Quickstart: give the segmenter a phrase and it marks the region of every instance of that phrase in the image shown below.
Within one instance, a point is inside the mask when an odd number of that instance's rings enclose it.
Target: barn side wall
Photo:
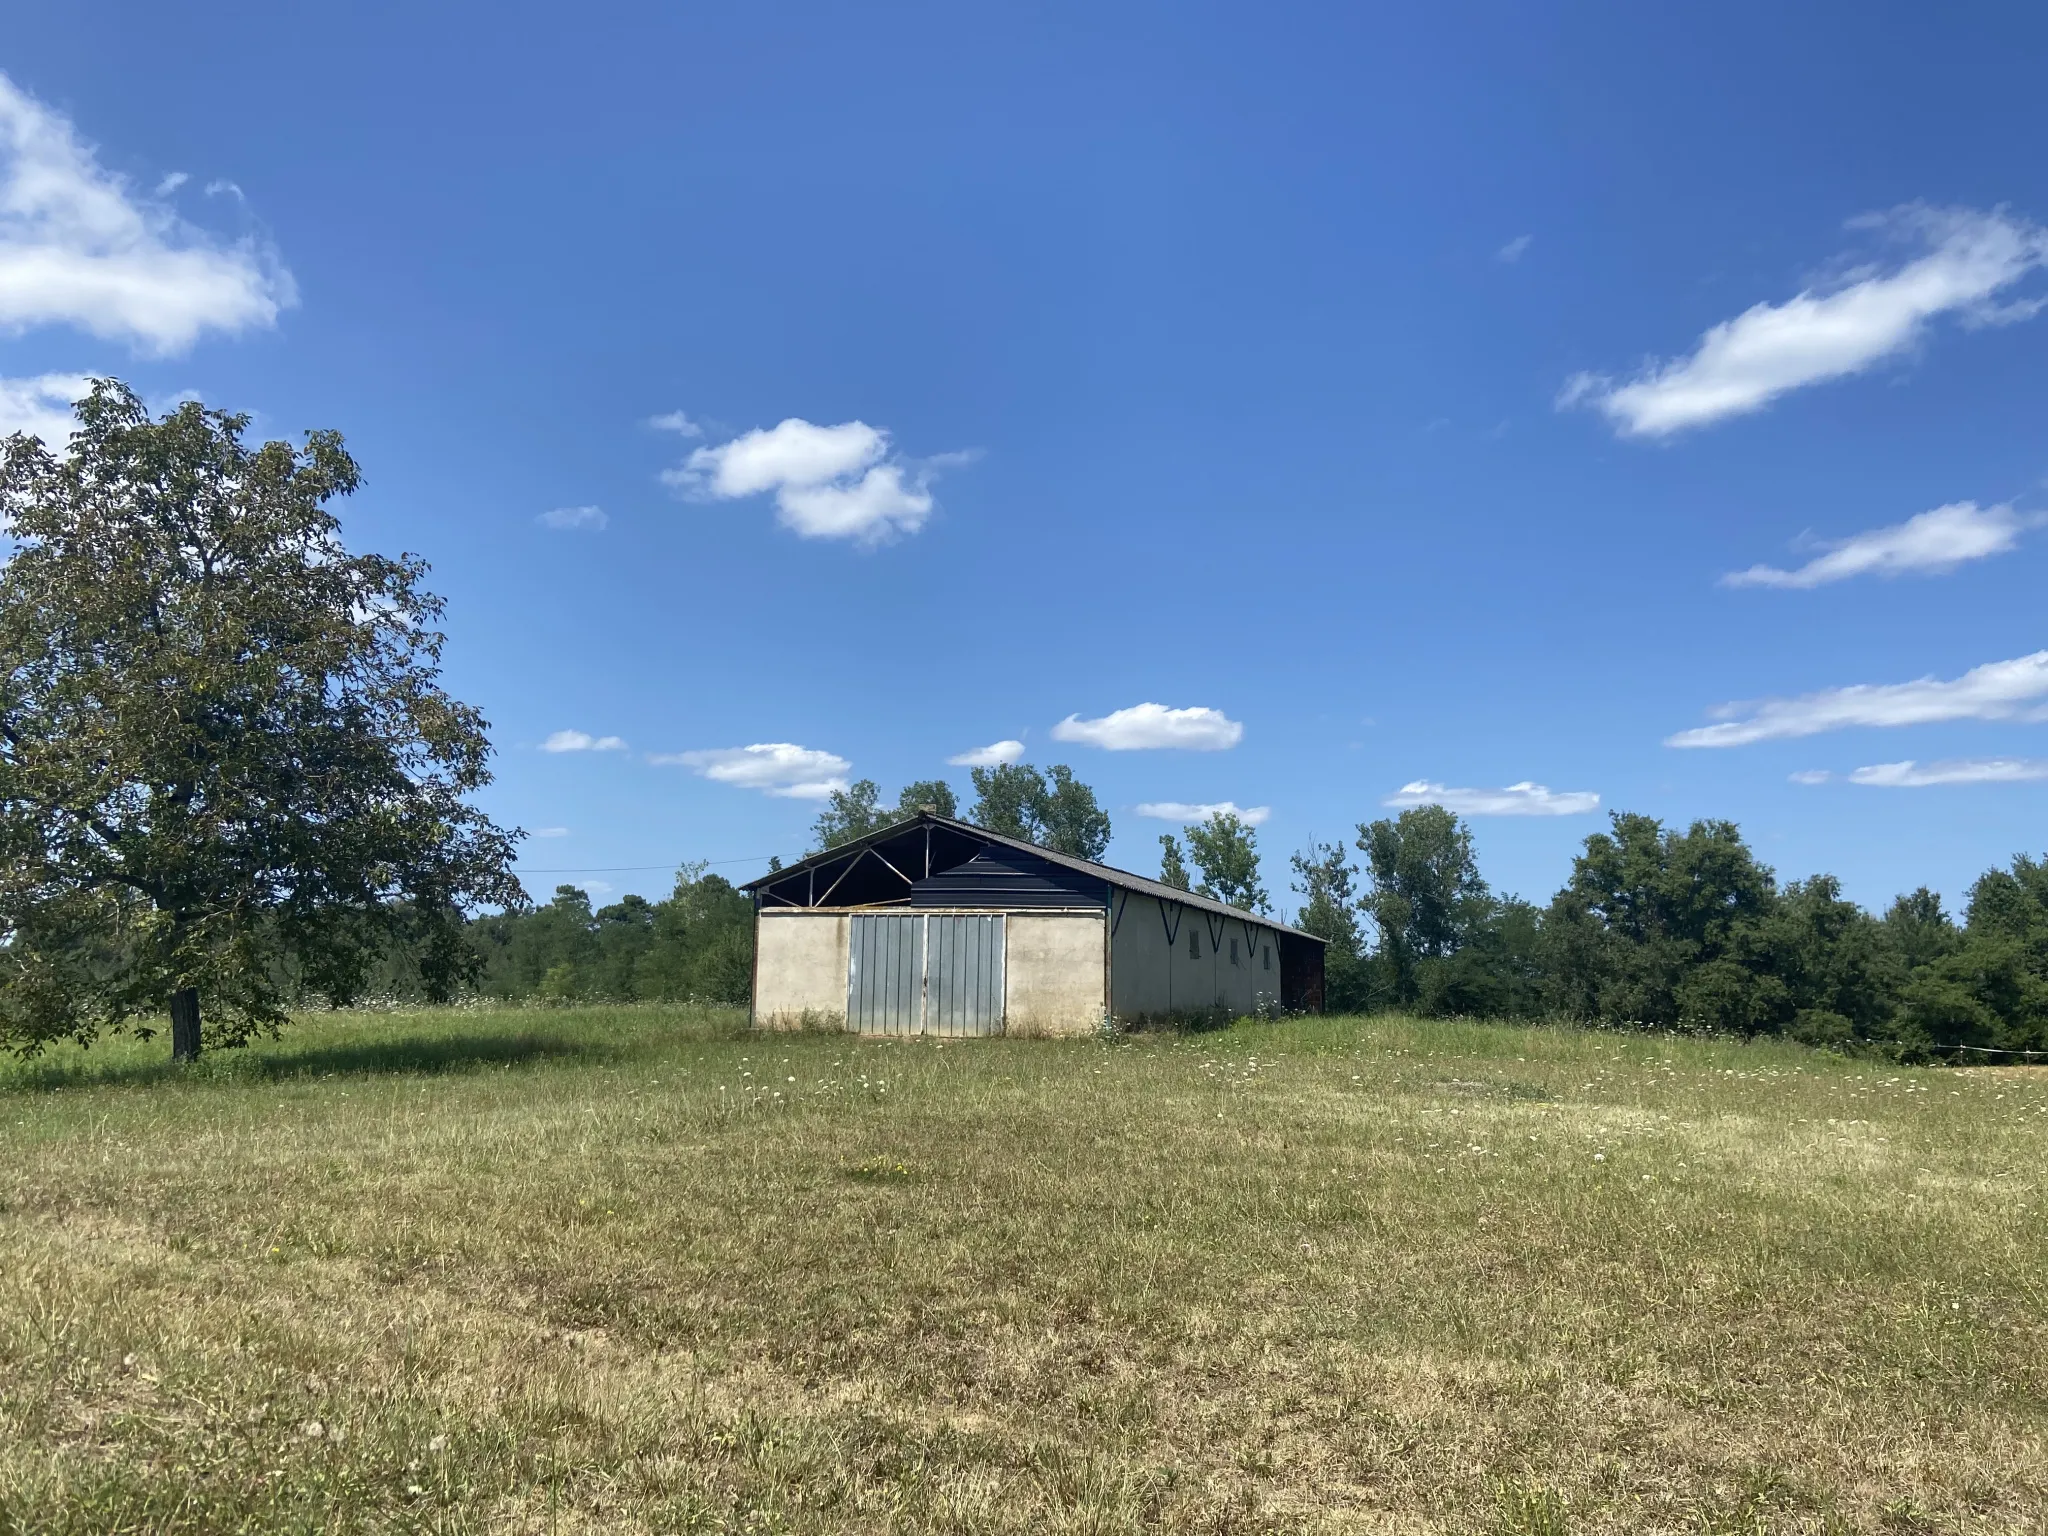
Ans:
[[[1005,1034],[1035,1036],[1091,1034],[1101,1026],[1107,1014],[1105,991],[1105,917],[1095,912],[1029,913],[1012,911],[1007,917],[1006,992]]]
[[[1234,918],[1220,918],[1177,902],[1164,902],[1143,893],[1117,891],[1112,944],[1113,1011],[1117,1020],[1129,1022],[1197,1016],[1220,1011],[1237,1016],[1278,1004],[1281,994],[1280,935],[1263,925]]]
[[[844,1027],[847,1002],[849,918],[842,913],[766,909],[757,914],[757,944],[755,966],[754,1023],[761,1028]]]

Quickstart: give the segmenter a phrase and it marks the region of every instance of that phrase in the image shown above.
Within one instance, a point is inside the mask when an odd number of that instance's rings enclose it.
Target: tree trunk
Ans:
[[[172,1058],[173,1062],[197,1062],[201,1048],[201,1019],[199,994],[197,988],[186,987],[175,990],[170,1003]]]

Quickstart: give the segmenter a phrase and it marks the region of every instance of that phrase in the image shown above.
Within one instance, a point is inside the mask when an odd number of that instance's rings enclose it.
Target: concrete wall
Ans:
[[[1236,1016],[1279,1002],[1281,989],[1280,958],[1276,933],[1258,923],[1216,916],[1176,902],[1163,902],[1144,894],[1119,890],[1115,897],[1112,946],[1112,1011],[1119,1020],[1134,1022],[1150,1018],[1178,1017],[1222,1010]]]
[[[754,1013],[756,1026],[767,1028],[844,1027],[849,970],[849,918],[843,913],[766,909],[757,914]]]
[[[1107,1014],[1105,991],[1105,916],[1097,912],[1012,912],[1007,915],[1006,996],[1005,1032],[1016,1036],[1090,1034],[1100,1027]]]

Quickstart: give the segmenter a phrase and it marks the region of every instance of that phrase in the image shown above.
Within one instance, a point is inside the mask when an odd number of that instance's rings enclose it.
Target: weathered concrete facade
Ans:
[[[1275,928],[1251,918],[1224,916],[1193,906],[1137,892],[1116,893],[1111,958],[1112,1010],[1117,1020],[1129,1023],[1223,1012],[1236,1016],[1268,1010],[1281,1003],[1280,942]]]
[[[1109,1014],[1105,1004],[1105,914],[1085,911],[1018,913],[1009,915],[1005,1033],[1042,1036],[1089,1034],[1100,1028]]]
[[[755,1025],[768,1028],[843,1027],[847,1008],[849,917],[844,913],[805,911],[776,911],[757,914],[753,1004]]]

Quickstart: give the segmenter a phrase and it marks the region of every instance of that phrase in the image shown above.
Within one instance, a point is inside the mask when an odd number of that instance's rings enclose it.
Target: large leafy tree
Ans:
[[[1492,896],[1478,871],[1470,828],[1442,805],[1426,805],[1403,810],[1399,816],[1359,825],[1356,846],[1365,856],[1366,892],[1361,906],[1376,930],[1377,985],[1393,1002],[1410,1003],[1419,999],[1424,963],[1449,959],[1482,929],[1494,911]]]
[[[832,791],[813,825],[813,836],[820,850],[833,848],[908,819],[927,809],[943,817],[957,816],[957,800],[952,787],[942,780],[913,781],[902,790],[894,809],[882,805],[879,785],[871,779],[861,779],[844,789]]]
[[[834,789],[814,822],[812,835],[820,850],[829,849],[865,836],[895,822],[895,816],[881,805],[879,784],[869,779],[860,779],[844,789]]]
[[[1764,924],[1781,903],[1774,876],[1753,854],[1733,823],[1702,819],[1680,834],[1649,816],[1616,812],[1609,832],[1588,836],[1568,882],[1552,901],[1545,923],[1551,982],[1562,1010],[1577,1016],[1751,1034],[1780,1027],[1795,1010],[1794,996],[1768,960],[1771,939]],[[1816,900],[1832,900],[1831,893],[1815,892]]]
[[[216,1045],[277,1028],[296,992],[346,1001],[394,945],[414,955],[425,992],[445,996],[476,964],[462,931],[467,909],[524,900],[509,865],[515,842],[466,799],[489,780],[486,721],[439,686],[441,604],[423,588],[424,561],[350,553],[329,504],[355,490],[360,472],[335,432],[312,432],[301,446],[244,443],[247,418],[187,404],[156,420],[125,385],[101,379],[77,408],[78,427],[62,454],[20,434],[0,445],[0,506],[17,546],[0,575],[0,1039],[22,1051],[171,1012],[174,1057],[198,1055],[203,1004]]]
[[[1075,857],[1099,861],[1111,838],[1111,822],[1091,789],[1065,764],[1054,764],[1043,774],[1029,765],[1002,764],[970,771],[978,798],[967,818],[976,825]]]
[[[971,769],[970,776],[977,797],[966,818],[975,825],[1008,837],[1037,842],[1041,834],[1041,811],[1048,791],[1045,779],[1035,768],[1020,764],[997,764]]]
[[[1262,912],[1270,911],[1269,895],[1260,883],[1260,862],[1254,829],[1232,812],[1215,812],[1204,822],[1188,825],[1186,832],[1189,851],[1203,878],[1195,888],[1197,894],[1247,910]]]

